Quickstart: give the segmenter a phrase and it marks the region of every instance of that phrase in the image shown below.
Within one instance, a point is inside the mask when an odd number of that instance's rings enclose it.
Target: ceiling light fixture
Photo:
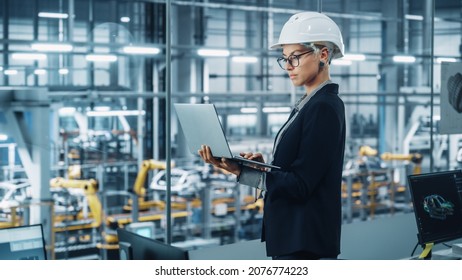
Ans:
[[[145,111],[143,110],[140,111],[136,110],[116,110],[112,111],[91,111],[87,112],[87,116],[96,117],[116,116],[132,116],[145,115]]]
[[[160,50],[159,48],[151,47],[130,46],[127,46],[123,48],[123,52],[129,54],[139,54],[146,55],[153,54],[151,55],[157,54],[161,51]]]
[[[345,54],[342,58],[343,60],[358,61],[364,61],[366,60],[366,56],[362,54]]]
[[[34,69],[34,74],[37,75],[44,75],[48,72],[44,69],[36,69],[35,71]]]
[[[101,112],[105,112],[110,111],[111,107],[107,106],[96,106],[95,108],[94,106],[94,111]]]
[[[350,66],[352,65],[352,61],[350,60],[340,59],[336,59],[338,60],[332,60],[331,64],[333,65],[342,66]]]
[[[246,113],[257,113],[258,109],[257,111],[257,108],[253,107],[243,107],[245,108],[241,108],[240,111],[240,112],[245,114]]]
[[[289,107],[264,107],[262,111],[265,113],[287,113],[291,112],[291,108]]]
[[[76,110],[76,108],[72,107],[63,107],[58,110],[58,112],[60,116],[71,115],[73,116],[75,114]]]
[[[62,13],[46,12],[39,12],[38,15],[39,17],[44,18],[49,18],[62,19],[66,19],[70,16],[66,13]]]
[[[48,57],[44,54],[36,53],[13,53],[12,55],[12,59],[19,60],[46,60],[47,58]]]
[[[198,50],[197,51],[198,55],[205,57],[227,57],[230,55],[230,51],[229,50],[219,49],[200,49]]]
[[[87,61],[96,62],[113,62],[117,61],[117,56],[113,55],[94,54],[90,54],[85,57]]]
[[[63,44],[45,43],[35,43],[31,45],[31,48],[38,51],[51,52],[69,52],[73,50],[73,46],[70,44]]]
[[[67,75],[69,72],[69,70],[65,68],[60,68],[62,69],[58,69],[60,70],[58,71],[60,75]]]
[[[14,69],[6,69],[2,72],[6,75],[17,75],[18,73],[18,71]]]
[[[233,62],[240,63],[256,63],[258,62],[258,58],[253,56],[233,56],[232,59]]]
[[[457,62],[457,59],[456,58],[444,57],[438,57],[437,59],[436,57],[436,61],[437,63],[448,62]]]
[[[394,62],[403,63],[414,63],[416,60],[417,59],[413,56],[396,55],[392,57]]]
[[[422,21],[424,18],[424,17],[420,15],[416,15],[406,14],[405,17],[405,19],[410,20]]]

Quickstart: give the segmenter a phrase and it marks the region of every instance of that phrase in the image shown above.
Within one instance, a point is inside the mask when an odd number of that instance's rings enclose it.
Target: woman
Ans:
[[[277,44],[270,47],[274,49],[282,49],[282,56],[278,60],[279,65],[286,70],[294,86],[303,86],[306,93],[295,105],[287,121],[278,132],[274,143],[272,164],[281,167],[281,170],[264,171],[246,166],[242,166],[224,159],[218,160],[213,158],[211,149],[205,145],[198,151],[203,160],[237,175],[239,183],[264,189],[264,211],[262,241],[266,241],[267,255],[275,259],[309,259],[336,258],[340,252],[341,220],[341,182],[345,141],[345,125],[344,104],[338,96],[338,85],[331,82],[329,71],[331,59],[342,58],[344,51],[343,40],[338,26],[327,16],[314,12],[304,12],[292,16],[284,25]],[[244,157],[260,161],[265,161],[260,153],[240,153]]]

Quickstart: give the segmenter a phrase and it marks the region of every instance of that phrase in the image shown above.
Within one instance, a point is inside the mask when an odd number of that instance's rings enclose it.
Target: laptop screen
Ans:
[[[280,169],[280,167],[247,159],[237,156],[233,156],[222,127],[216,110],[214,104],[181,104],[177,103],[174,104],[180,124],[186,138],[191,153],[197,155],[199,149],[201,149],[201,145],[208,145],[211,149],[213,156],[217,158],[225,158],[234,160],[253,167],[262,167]]]
[[[40,224],[34,225],[0,229],[0,260],[46,260],[45,242],[44,242],[42,226]]]
[[[229,147],[215,108],[213,104],[174,104],[174,105],[182,129],[186,138],[190,152],[196,155],[201,147],[201,145],[206,145],[210,146],[215,157],[233,158]]]

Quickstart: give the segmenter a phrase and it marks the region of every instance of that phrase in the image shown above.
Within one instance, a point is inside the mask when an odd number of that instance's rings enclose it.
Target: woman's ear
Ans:
[[[326,61],[323,63],[328,63],[330,54],[330,50],[326,47],[324,47],[321,51],[321,61]]]

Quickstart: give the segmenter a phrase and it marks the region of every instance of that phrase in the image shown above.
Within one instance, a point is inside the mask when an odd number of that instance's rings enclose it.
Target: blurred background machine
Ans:
[[[407,212],[412,208],[408,188],[400,183],[400,172],[405,171],[404,176],[421,173],[422,155],[417,153],[411,154],[394,154],[386,152],[378,156],[378,151],[368,146],[361,146],[358,152],[358,157],[346,163],[344,172],[342,190],[342,196],[344,200],[344,213],[348,220],[352,219],[357,211],[361,220],[366,220],[368,217],[373,218],[377,211],[393,214],[398,209]]]

